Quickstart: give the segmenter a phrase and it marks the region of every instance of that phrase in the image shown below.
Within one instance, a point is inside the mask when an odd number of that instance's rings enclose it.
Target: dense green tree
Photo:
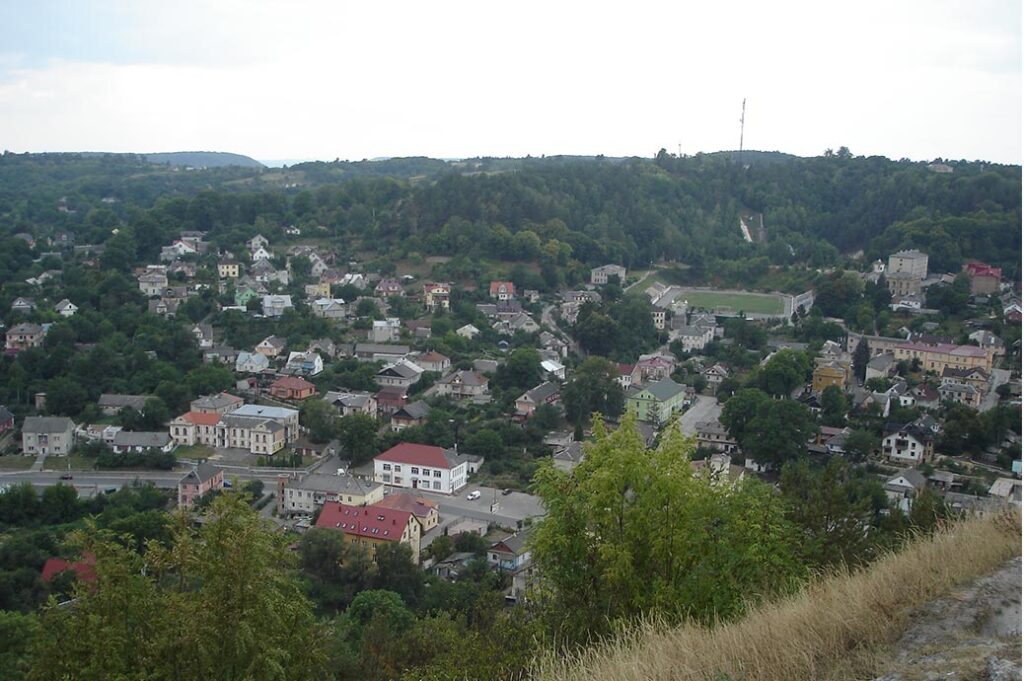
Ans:
[[[846,397],[841,388],[836,385],[829,385],[822,391],[821,398],[822,411],[821,416],[821,420],[824,425],[835,427],[843,427],[846,423],[846,414],[848,410],[848,405]]]
[[[768,487],[752,480],[739,485],[717,485],[694,475],[688,461],[691,450],[677,430],[668,431],[657,452],[647,451],[629,415],[618,430],[608,435],[599,420],[595,425],[595,440],[582,464],[568,474],[546,464],[538,470],[533,489],[543,500],[549,514],[537,524],[533,538],[533,558],[544,572],[547,589],[542,595],[541,606],[559,640],[576,641],[607,630],[615,620],[656,613],[671,619],[688,616],[705,622],[740,614],[753,593],[764,594],[787,589],[802,572],[800,563],[790,550],[796,540],[794,528],[783,518],[783,507]],[[729,573],[729,581],[711,576]]]
[[[880,440],[877,435],[868,430],[860,429],[855,429],[849,433],[844,444],[845,457],[854,462],[861,462],[866,460],[870,456],[872,452],[880,448],[881,444]]]
[[[498,368],[494,381],[496,387],[517,391],[524,391],[534,387],[540,382],[541,376],[540,356],[536,349],[529,347],[523,347],[515,350],[510,354],[507,361]]]
[[[785,461],[801,457],[806,451],[806,444],[817,430],[816,424],[808,409],[801,404],[792,400],[771,400],[759,408],[755,416],[748,425],[748,430],[739,440],[742,450],[760,463],[765,464],[781,465]]]
[[[339,610],[349,605],[358,593],[372,587],[376,567],[364,547],[354,542],[346,542],[342,532],[328,528],[312,528],[303,535],[299,543],[299,559],[303,571],[311,580],[310,595],[322,610]]]
[[[484,428],[471,435],[466,439],[462,449],[468,453],[488,457],[499,455],[504,451],[504,443],[501,436],[493,430]]]
[[[853,368],[856,378],[862,382],[866,379],[866,369],[867,365],[870,360],[870,351],[866,340],[862,337],[856,345],[853,357]]]
[[[592,357],[583,361],[562,389],[562,400],[565,406],[566,417],[572,424],[581,425],[594,413],[599,413],[605,416],[614,418],[620,415],[624,408],[624,393],[618,381],[618,368],[612,363],[602,358]]]
[[[347,457],[352,465],[359,465],[369,460],[379,452],[378,447],[377,422],[373,417],[360,413],[356,413],[337,419],[337,436],[340,442],[343,456]]]
[[[322,635],[311,608],[288,569],[294,560],[284,537],[271,532],[241,496],[226,494],[214,500],[209,522],[197,531],[185,517],[176,525],[171,549],[151,545],[145,559],[114,541],[107,534],[93,530],[76,538],[81,550],[95,555],[96,582],[75,587],[75,608],[49,607],[42,613],[40,632],[31,649],[29,679],[194,678],[245,679],[314,678],[324,673],[322,649],[307,644]]]
[[[424,585],[424,573],[413,560],[411,549],[407,544],[397,543],[389,543],[378,547],[374,558],[377,568],[374,579],[374,588],[385,590],[398,594],[410,607],[415,607],[423,593]]]
[[[339,432],[338,415],[334,407],[323,400],[317,399],[310,399],[303,402],[300,409],[300,423],[308,430],[310,439],[316,443],[326,443],[332,440]]]
[[[745,453],[755,459],[758,463],[778,465],[801,456],[806,452],[806,444],[817,429],[816,423],[806,407],[792,400],[772,400],[764,393],[755,389],[746,389],[740,391],[725,403],[720,420]]]
[[[27,667],[26,654],[37,633],[38,625],[36,615],[0,611],[0,677],[8,681],[20,681],[25,678]]]
[[[85,406],[89,396],[87,390],[74,380],[66,377],[53,378],[47,383],[46,394],[46,409],[51,414],[69,416],[77,416]]]
[[[823,469],[813,470],[806,460],[788,462],[783,468],[780,483],[780,489],[787,503],[787,517],[802,529],[801,536],[804,555],[811,564],[822,567],[843,564],[851,565],[864,562],[874,556],[876,526],[882,513],[889,510],[885,494],[877,480],[857,475],[852,467],[840,458],[832,458]]]
[[[735,439],[745,436],[750,428],[750,423],[756,416],[759,410],[771,400],[765,392],[755,388],[746,388],[737,392],[724,403],[720,417],[720,421]]]
[[[812,364],[805,353],[789,349],[782,349],[770,357],[761,368],[758,375],[759,386],[771,395],[786,397],[798,387],[804,384],[810,376],[812,368]]]

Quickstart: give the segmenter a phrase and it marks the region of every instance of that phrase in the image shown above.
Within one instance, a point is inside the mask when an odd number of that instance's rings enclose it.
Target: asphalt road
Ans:
[[[469,484],[461,489],[457,494],[450,496],[417,490],[417,493],[438,503],[440,513],[444,515],[455,516],[512,526],[527,517],[537,517],[546,514],[538,497],[520,492],[513,492],[504,496],[498,489]],[[466,498],[472,491],[481,491],[480,498],[471,501]],[[497,505],[492,511],[492,503]]]
[[[168,489],[176,488],[179,481],[186,474],[187,470],[182,469],[171,471],[149,470],[115,471],[71,471],[73,478],[69,481],[61,481],[62,471],[13,471],[0,473],[0,485],[28,482],[36,486],[51,486],[59,483],[72,484],[78,487],[94,487],[102,489],[130,484],[135,481],[152,483],[159,488]],[[229,480],[235,478],[242,480],[261,479],[266,486],[276,484],[277,474],[255,474],[249,471],[232,469],[225,471],[225,478]]]
[[[528,517],[542,516],[545,512],[539,498],[522,492],[513,492],[502,496],[501,490],[470,484],[452,496],[418,490],[417,493],[438,502],[440,513],[448,516],[463,517],[510,526]],[[0,485],[22,483],[27,482],[38,487],[46,487],[60,483],[74,485],[84,495],[89,495],[136,482],[150,482],[161,489],[175,489],[186,470],[166,471],[140,470],[136,471],[72,471],[73,478],[69,481],[61,481],[62,471],[15,471],[0,473]],[[225,471],[225,479],[245,480],[258,479],[263,481],[268,491],[275,489],[277,474],[258,474],[233,468]],[[480,499],[468,500],[467,495],[473,491],[481,491]]]
[[[718,417],[721,412],[721,407],[714,396],[697,395],[693,405],[679,417],[679,425],[683,435],[696,435],[696,424],[703,421],[712,420]]]

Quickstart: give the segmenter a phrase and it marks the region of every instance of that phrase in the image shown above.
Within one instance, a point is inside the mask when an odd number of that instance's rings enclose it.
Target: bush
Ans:
[[[153,451],[142,452],[116,453],[105,447],[96,455],[96,468],[103,469],[146,468],[164,470],[172,470],[176,462],[174,454],[169,452]]]

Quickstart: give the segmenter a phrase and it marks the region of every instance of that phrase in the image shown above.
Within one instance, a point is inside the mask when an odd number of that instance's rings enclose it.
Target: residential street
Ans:
[[[1002,369],[993,369],[992,374],[992,381],[989,390],[982,399],[979,411],[984,412],[993,409],[998,403],[999,397],[996,391],[999,386],[1008,382],[1011,374],[1010,370]]]

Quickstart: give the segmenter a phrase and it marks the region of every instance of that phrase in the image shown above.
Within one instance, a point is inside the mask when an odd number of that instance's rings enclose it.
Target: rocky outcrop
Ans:
[[[997,572],[963,586],[945,597],[931,602],[911,614],[908,628],[894,647],[894,660],[886,674],[875,681],[981,681],[1021,681],[1021,621],[1022,567],[1021,558],[1017,557]]]

